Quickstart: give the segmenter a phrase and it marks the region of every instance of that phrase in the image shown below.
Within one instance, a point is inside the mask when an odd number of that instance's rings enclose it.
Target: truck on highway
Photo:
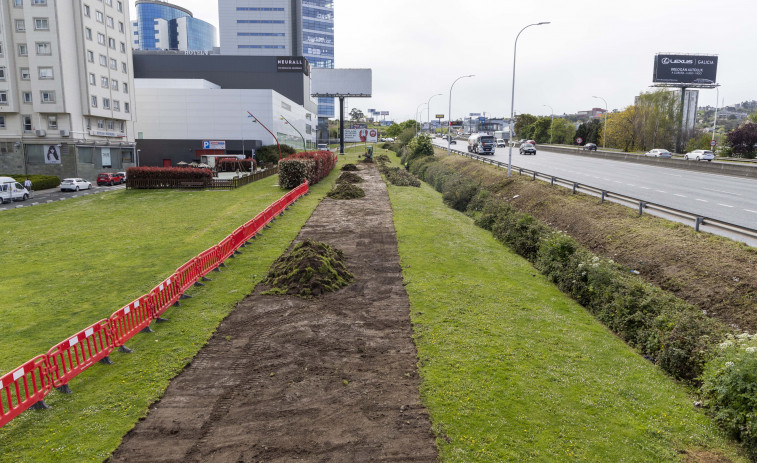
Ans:
[[[468,152],[479,154],[494,154],[496,147],[496,141],[494,136],[480,133],[470,135],[468,142]]]

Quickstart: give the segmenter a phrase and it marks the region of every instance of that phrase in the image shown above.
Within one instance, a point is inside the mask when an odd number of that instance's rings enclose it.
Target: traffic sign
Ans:
[[[715,147],[717,145],[717,141],[713,140],[711,140],[710,145],[711,147]]]
[[[576,139],[576,143],[580,145],[583,141],[584,140],[580,137],[577,137]]]

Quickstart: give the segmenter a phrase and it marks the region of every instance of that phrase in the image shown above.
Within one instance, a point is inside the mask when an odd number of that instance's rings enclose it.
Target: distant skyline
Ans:
[[[448,118],[449,87],[458,76],[472,74],[477,76],[459,80],[452,93],[452,118],[458,118],[476,112],[494,116],[509,116],[514,40],[521,28],[532,23],[551,21],[548,25],[530,27],[519,36],[517,54],[515,112],[549,116],[551,106],[557,115],[605,106],[596,96],[605,98],[609,110],[621,110],[632,104],[638,93],[651,90],[654,54],[664,52],[714,54],[719,56],[718,78],[720,98],[727,105],[757,99],[757,61],[754,54],[757,32],[749,18],[757,11],[757,5],[751,0],[723,0],[717,3],[701,0],[640,0],[632,2],[610,2],[603,0],[504,2],[470,0],[464,3],[449,0],[417,1],[382,0],[367,8],[364,2],[335,0],[335,60],[338,68],[373,68],[373,98],[348,100],[346,112],[355,107],[367,114],[367,108],[390,111],[390,119],[399,121],[415,117],[417,107],[435,94],[443,93],[431,100],[430,114],[443,113]],[[218,9],[216,0],[172,0],[174,4],[187,8],[198,18],[218,26]],[[700,91],[699,106],[716,105],[715,89]],[[134,18],[134,0],[130,0],[131,14]]]

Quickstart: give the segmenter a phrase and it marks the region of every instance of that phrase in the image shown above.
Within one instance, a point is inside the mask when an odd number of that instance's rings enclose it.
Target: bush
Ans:
[[[393,167],[391,168],[384,168],[382,171],[391,184],[397,186],[407,186],[420,187],[421,183],[420,180],[406,170],[399,167]]]
[[[716,355],[707,365],[702,376],[703,383],[700,389],[705,407],[709,408],[714,419],[736,439],[742,443],[751,458],[757,461],[757,335],[742,334],[737,336],[730,336],[716,347]]]
[[[44,175],[34,175],[12,174],[0,174],[0,176],[7,176],[13,178],[22,185],[27,178],[32,182],[32,191],[37,191],[47,189],[55,188],[59,186],[62,180],[58,176]]]
[[[131,167],[126,170],[128,180],[173,180],[196,181],[211,181],[213,177],[212,173],[209,169],[184,167]]]
[[[290,155],[280,163],[279,178],[279,185],[283,188],[294,188],[307,179],[310,185],[314,185],[324,178],[330,173],[334,166],[336,161],[333,153],[329,151],[313,151],[311,152],[303,152]],[[300,162],[304,167],[293,168],[290,164]],[[281,169],[281,164],[286,164],[284,170]]]
[[[313,167],[309,164],[315,164],[311,161],[298,159],[293,159],[291,160],[282,160],[279,164],[279,184],[281,188],[290,189],[295,188],[301,184],[306,180],[308,171]]]
[[[273,144],[274,145],[265,145],[255,150],[255,157],[257,164],[261,166],[268,163],[276,165],[279,161],[279,153],[277,145]],[[296,149],[286,144],[281,144],[281,160],[288,156],[297,153]]]
[[[447,179],[442,188],[443,199],[446,204],[456,210],[463,212],[467,210],[469,204],[479,191],[479,183],[460,173],[454,173]]]
[[[425,135],[419,135],[412,140],[408,145],[409,152],[406,156],[405,162],[411,162],[417,158],[434,155],[434,149],[429,137]]]

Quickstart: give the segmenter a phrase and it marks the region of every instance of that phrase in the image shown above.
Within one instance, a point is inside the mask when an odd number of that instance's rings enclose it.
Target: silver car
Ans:
[[[653,149],[644,154],[647,156],[658,157],[665,158],[672,158],[672,155],[668,150],[664,149]]]
[[[64,178],[61,182],[60,187],[60,191],[78,191],[81,189],[91,189],[91,183],[81,178]]]
[[[695,150],[685,154],[684,157],[685,160],[694,160],[699,161],[701,160],[712,161],[715,157],[713,152],[709,150],[705,150],[699,149],[700,150]]]

